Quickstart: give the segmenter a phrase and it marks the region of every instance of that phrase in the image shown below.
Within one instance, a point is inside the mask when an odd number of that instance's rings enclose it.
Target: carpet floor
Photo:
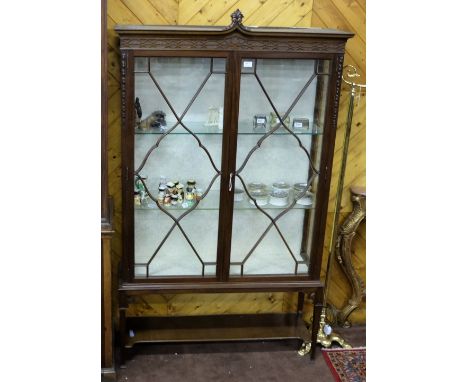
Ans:
[[[139,346],[133,358],[127,361],[126,368],[117,370],[117,382],[173,382],[188,381],[192,382],[227,381],[257,382],[264,381],[306,381],[333,382],[334,379],[320,351],[321,347],[317,346],[315,360],[311,361],[309,356],[301,357],[297,353],[300,343],[296,341],[267,341],[263,342],[244,342],[189,344],[168,344]],[[346,329],[336,329],[352,346],[365,346],[365,326],[359,326]]]

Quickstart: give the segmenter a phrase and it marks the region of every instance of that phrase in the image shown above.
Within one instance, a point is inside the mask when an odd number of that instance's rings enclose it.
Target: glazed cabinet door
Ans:
[[[145,279],[180,277],[213,279],[217,276],[218,250],[220,230],[220,207],[224,161],[223,156],[225,107],[227,79],[227,56],[220,54],[216,56],[190,57],[165,53],[159,56],[156,51],[146,55],[142,52],[135,55],[129,62],[131,99],[134,103],[127,126],[131,126],[126,139],[131,142],[127,158],[133,178],[128,180],[127,187],[131,189],[133,199],[127,208],[133,223],[129,233],[130,251],[133,255],[133,264],[128,264],[134,273],[130,278]]]
[[[316,232],[317,193],[322,184],[321,173],[321,160],[330,77],[331,59],[291,58],[271,58],[267,55],[245,54],[239,57],[240,75],[240,92],[237,131],[237,145],[234,163],[235,184],[229,271],[229,278],[271,275],[289,277],[307,276],[313,273],[310,266]]]

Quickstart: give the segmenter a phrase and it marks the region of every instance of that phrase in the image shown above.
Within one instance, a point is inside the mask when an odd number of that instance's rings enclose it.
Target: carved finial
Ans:
[[[233,25],[240,25],[244,16],[243,15],[239,9],[236,10],[236,11],[231,14],[232,24]]]

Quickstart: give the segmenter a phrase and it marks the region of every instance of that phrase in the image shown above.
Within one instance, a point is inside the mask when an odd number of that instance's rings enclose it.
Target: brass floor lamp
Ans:
[[[334,341],[344,348],[352,348],[341,336],[333,332],[331,325],[327,321],[326,315],[327,307],[328,290],[330,286],[331,272],[335,257],[335,248],[338,235],[338,223],[341,204],[344,181],[346,170],[348,152],[352,123],[354,108],[354,101],[357,93],[359,98],[361,90],[367,85],[354,83],[354,80],[360,76],[355,67],[351,65],[347,65],[344,69],[344,73],[342,77],[344,83],[350,86],[351,90],[347,118],[342,158],[337,190],[337,194],[335,203],[334,218],[332,228],[331,240],[329,248],[329,255],[327,265],[324,289],[324,295],[323,306],[318,334],[317,338],[317,342],[326,348],[330,347]],[[299,355],[304,355],[310,352],[311,343],[305,343],[299,351]]]

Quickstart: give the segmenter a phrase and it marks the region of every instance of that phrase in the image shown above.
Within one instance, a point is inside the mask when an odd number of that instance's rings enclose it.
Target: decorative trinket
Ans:
[[[145,189],[144,183],[142,182],[148,178],[146,177],[140,176],[142,177],[135,177],[134,188],[135,193],[137,193],[138,192],[140,196],[140,204],[144,202],[145,204],[148,195]]]
[[[208,119],[206,123],[205,124],[206,127],[218,127],[219,129],[223,129],[224,108],[222,107],[212,107],[214,106],[208,108]]]
[[[151,127],[165,129],[167,125],[165,118],[166,114],[163,111],[159,110],[153,113],[155,117],[155,121],[151,124]]]
[[[193,187],[189,186],[187,186],[185,196],[185,200],[188,205],[189,206],[193,205],[195,198],[194,190]]]
[[[256,129],[266,129],[267,123],[267,119],[266,115],[262,114],[257,114],[259,115],[255,115],[253,119],[253,128]]]
[[[148,130],[152,127],[153,128],[159,128],[163,130],[165,130],[165,129],[167,125],[165,120],[165,116],[166,114],[162,111],[156,111],[152,113],[148,116],[148,117],[144,119],[138,124],[138,128],[142,130]]]
[[[176,187],[177,191],[178,199],[179,203],[182,203],[184,199],[184,185],[179,183]]]
[[[140,98],[136,97],[135,104],[135,112],[136,110],[135,123],[137,128],[141,121],[142,113],[141,105],[140,104],[139,99]]]
[[[196,181],[192,179],[188,180],[187,181],[187,187],[192,187],[190,188],[196,189]]]
[[[160,204],[162,204],[164,203],[164,199],[166,195],[166,191],[167,187],[166,185],[161,185],[160,184],[159,189],[157,200]]]
[[[309,128],[309,119],[305,118],[294,118],[293,121],[293,129],[298,130],[308,130]]]
[[[134,194],[134,203],[136,206],[140,206],[141,204],[140,193],[137,191],[135,191]]]
[[[280,123],[280,121],[276,113],[272,112],[270,114],[270,127],[271,129],[277,127],[278,123],[280,126],[284,126],[281,124]],[[289,114],[284,120],[283,118],[283,122],[289,129],[290,119]],[[280,116],[282,116],[286,113],[279,113]]]

